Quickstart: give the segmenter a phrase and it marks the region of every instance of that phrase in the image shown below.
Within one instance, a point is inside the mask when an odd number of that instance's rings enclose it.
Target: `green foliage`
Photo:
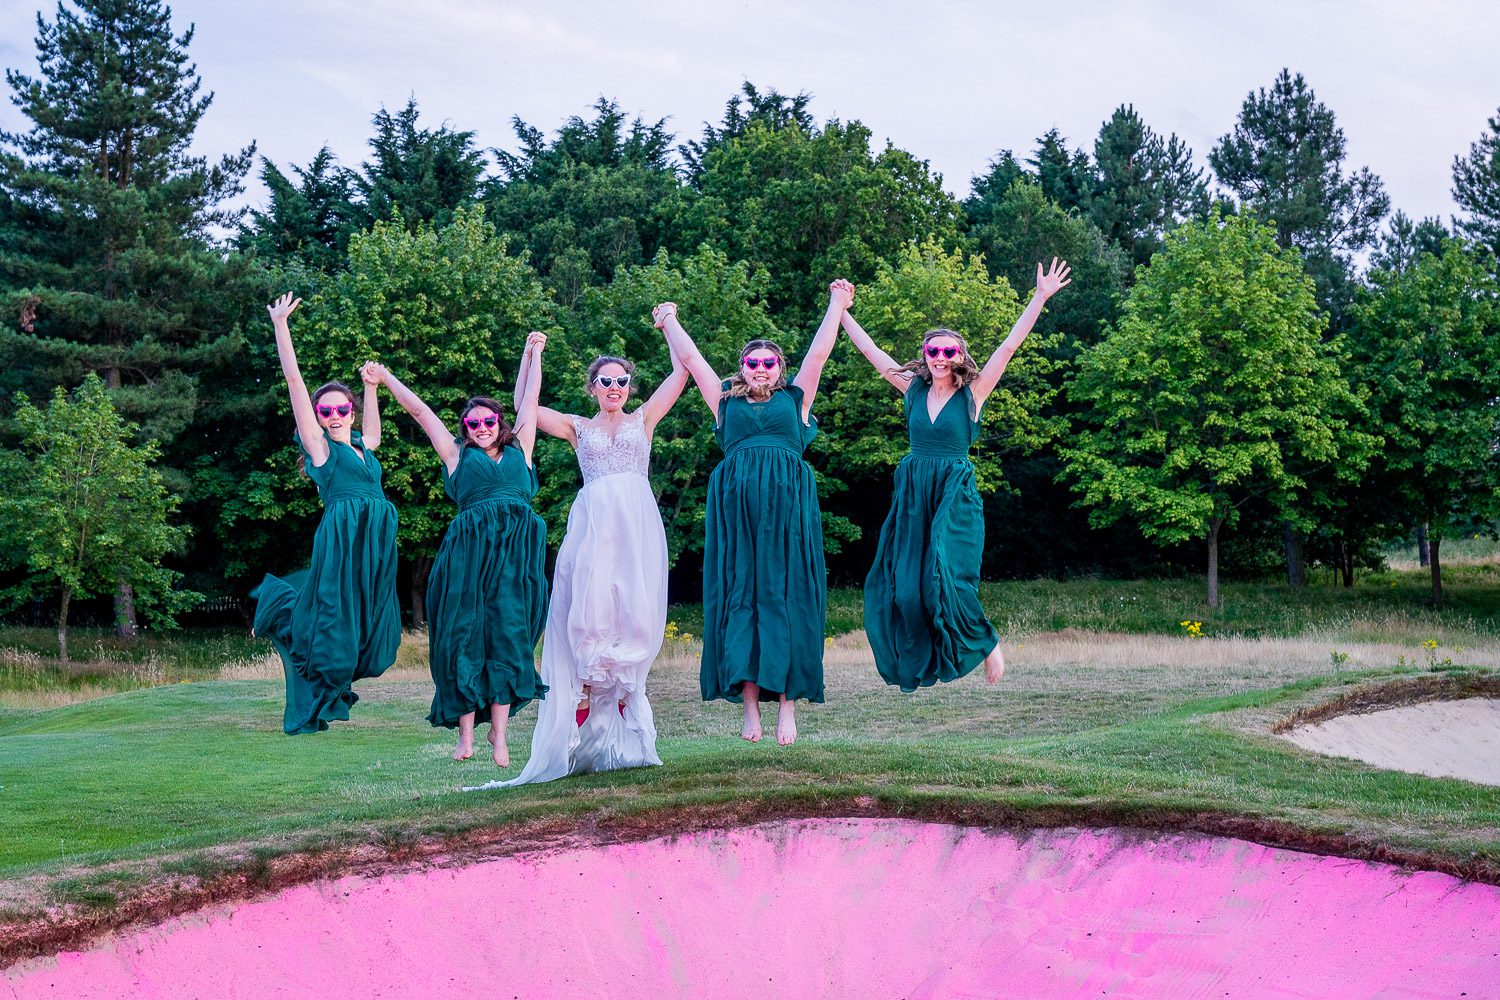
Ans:
[[[1165,140],[1146,125],[1131,105],[1121,105],[1101,127],[1094,149],[1093,188],[1088,203],[1089,214],[1104,235],[1123,249],[1132,263],[1143,264],[1161,247],[1162,233],[1190,218],[1205,218],[1210,204],[1201,168],[1193,167],[1191,150],[1174,134]]]
[[[333,153],[324,146],[306,168],[292,166],[297,179],[296,185],[268,159],[262,158],[261,179],[269,191],[269,201],[264,210],[251,208],[247,222],[235,239],[238,248],[275,261],[297,259],[320,271],[333,272],[344,263],[349,237],[356,227],[350,173],[338,167]]]
[[[139,422],[147,436],[168,443],[188,427],[197,406],[195,376],[232,356],[241,343],[238,330],[210,301],[224,280],[224,264],[205,242],[209,228],[232,223],[236,214],[220,206],[239,191],[254,145],[212,164],[187,152],[209,102],[186,52],[193,31],[173,37],[168,8],[151,0],[133,3],[79,0],[74,9],[59,5],[55,22],[38,19],[38,78],[7,69],[14,102],[32,125],[28,132],[0,136],[12,150],[0,155],[0,188],[8,195],[8,252],[0,255],[0,282],[8,314],[21,316],[21,323],[0,329],[0,351],[19,362],[0,376],[0,390],[26,389],[43,395],[59,384],[76,385],[88,371],[102,374],[123,414]]]
[[[1453,165],[1453,198],[1468,216],[1455,222],[1458,231],[1483,248],[1493,257],[1500,258],[1500,113],[1487,120],[1488,129],[1471,145],[1466,156],[1456,156]]]
[[[1046,328],[1062,334],[1055,353],[1071,359],[1081,347],[1096,343],[1105,325],[1115,320],[1131,267],[1130,260],[1087,219],[1065,211],[1045,196],[1039,184],[1023,177],[1004,190],[976,178],[973,196],[964,204],[970,223],[969,236],[994,277],[1007,279],[1012,288],[1024,289],[1034,284],[1036,264],[1058,256],[1072,266],[1072,284],[1047,304]]]
[[[1424,254],[1405,270],[1382,270],[1372,273],[1370,291],[1360,299],[1351,338],[1357,362],[1367,375],[1372,407],[1386,442],[1377,465],[1379,488],[1396,500],[1419,523],[1426,523],[1432,540],[1450,537],[1476,519],[1492,518],[1499,511],[1494,446],[1500,435],[1500,420],[1493,402],[1500,394],[1500,284],[1486,269],[1480,258],[1457,240],[1451,240],[1440,255]]]
[[[978,256],[947,250],[934,239],[902,248],[893,262],[881,262],[875,280],[858,288],[855,310],[861,325],[895,359],[916,358],[924,332],[942,326],[960,332],[981,366],[1006,337],[1023,307],[1005,278],[992,279]],[[873,477],[883,482],[909,448],[901,400],[864,358],[844,345],[825,369],[822,426],[829,440],[827,473],[849,482]],[[1001,456],[1038,449],[1052,442],[1062,428],[1057,420],[1046,415],[1055,394],[1057,363],[1049,359],[1045,350],[1058,336],[1034,333],[1014,356],[1001,383],[986,402],[983,417],[985,432],[973,457],[981,490],[992,491],[1004,482]]]
[[[1219,525],[1234,525],[1244,504],[1261,495],[1283,510],[1303,483],[1290,468],[1295,462],[1334,462],[1348,426],[1345,414],[1357,406],[1329,348],[1319,341],[1323,324],[1296,252],[1278,249],[1270,229],[1242,216],[1186,225],[1169,235],[1166,248],[1142,271],[1118,322],[1100,344],[1083,354],[1070,396],[1089,409],[1088,422],[1065,452],[1069,474],[1096,524],[1132,517],[1147,538],[1166,543],[1216,538]]]
[[[46,410],[37,409],[23,394],[17,397],[17,422],[23,433],[21,452],[5,454],[6,480],[26,486],[0,499],[0,531],[10,555],[24,554],[26,579],[6,595],[13,602],[49,588],[62,595],[59,636],[65,636],[67,607],[71,598],[113,592],[120,583],[131,585],[156,624],[170,627],[174,615],[192,605],[198,596],[174,588],[179,575],[159,565],[163,557],[181,546],[187,531],[168,523],[179,504],[153,465],[159,453],[156,443],[130,444],[136,429],[119,417],[100,378],[90,374],[72,396],[59,386]],[[68,659],[65,643],[60,656]]]
[[[444,125],[436,129],[418,128],[419,109],[413,97],[401,111],[392,114],[383,108],[371,118],[376,132],[368,142],[373,155],[350,180],[356,195],[353,214],[355,224],[364,229],[378,222],[400,218],[411,228],[426,222],[440,227],[448,224],[462,208],[476,200],[485,166],[484,155],[474,147],[474,131],[456,131]]]
[[[421,223],[411,232],[399,216],[351,239],[348,270],[333,279],[306,302],[304,322],[292,330],[304,376],[310,387],[330,378],[342,380],[359,390],[357,367],[367,360],[380,360],[414,389],[441,417],[454,424],[468,396],[483,394],[509,401],[507,371],[514,372],[527,332],[536,328],[556,335],[552,302],[523,258],[512,255],[477,207],[458,211],[451,224],[437,228]],[[381,398],[385,429],[378,453],[384,472],[384,487],[400,513],[399,544],[403,556],[420,562],[432,556],[454,510],[442,487],[441,466],[426,436],[385,397]],[[290,443],[291,420],[284,416],[288,435],[270,470],[256,473],[246,491],[245,503],[263,520],[280,521],[290,515],[314,518],[319,504],[309,482],[298,477],[295,445]],[[567,342],[558,336],[548,346],[559,357],[568,355]],[[282,392],[282,414],[290,413]],[[302,558],[300,550],[283,558]]]
[[[672,258],[662,250],[649,265],[623,268],[607,287],[586,290],[579,307],[568,358],[547,350],[548,384],[560,397],[552,406],[587,417],[597,411],[584,386],[587,365],[599,354],[623,356],[637,363],[643,394],[652,392],[671,367],[663,336],[651,325],[651,307],[663,301],[677,302],[681,319],[707,360],[723,373],[732,371],[744,342],[761,338],[776,339],[793,359],[800,342],[779,332],[770,319],[763,300],[764,280],[753,276],[747,263],[730,261],[724,253],[705,247],[693,255]],[[690,382],[673,411],[658,425],[653,438],[651,480],[664,516],[671,560],[702,551],[707,481],[720,455],[713,433],[714,416],[707,412],[696,387]],[[576,461],[570,449],[554,444],[542,454],[543,484],[538,506],[550,520],[553,544],[561,542],[567,506],[579,483]],[[837,517],[824,516],[829,543],[838,544]]]
[[[1335,326],[1340,326],[1349,299],[1350,256],[1370,245],[1390,205],[1380,180],[1367,167],[1345,175],[1346,140],[1332,110],[1318,101],[1300,73],[1294,77],[1284,68],[1268,92],[1263,88],[1246,96],[1235,129],[1222,137],[1208,158],[1219,180],[1239,198],[1243,209],[1264,221],[1274,221],[1279,245],[1299,248],[1316,283],[1320,303],[1334,314]]]
[[[609,281],[620,268],[643,264],[669,243],[688,193],[669,160],[671,136],[662,120],[649,125],[638,118],[628,123],[615,102],[599,99],[592,121],[571,117],[549,144],[540,131],[517,118],[513,124],[522,146],[518,154],[498,154],[503,178],[493,184],[485,200],[488,218],[529,250],[532,262],[564,306],[573,306],[584,288]]]
[[[812,324],[829,280],[842,276],[858,283],[874,275],[879,261],[892,258],[906,243],[931,236],[950,247],[958,242],[959,207],[923,161],[889,144],[878,155],[870,152],[871,131],[861,123],[832,120],[821,128],[793,126],[776,129],[752,120],[741,134],[708,148],[698,182],[701,196],[691,209],[687,234],[725,251],[731,259],[744,260],[766,275],[768,305],[789,327]]]

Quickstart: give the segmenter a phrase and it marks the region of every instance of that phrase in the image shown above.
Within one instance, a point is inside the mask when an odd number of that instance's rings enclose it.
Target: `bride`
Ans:
[[[569,775],[662,763],[655,749],[656,731],[646,691],[646,676],[662,645],[666,621],[667,549],[661,515],[647,477],[652,433],[686,387],[688,373],[673,353],[671,373],[646,402],[627,414],[625,404],[637,389],[633,362],[609,355],[596,358],[588,369],[588,390],[599,410],[591,419],[538,408],[538,429],[568,441],[575,449],[585,481],[569,513],[566,533],[557,557],[541,659],[541,676],[550,693],[541,703],[528,762],[517,778],[477,786],[484,789],[552,780]],[[524,370],[515,390],[519,397],[526,390]]]

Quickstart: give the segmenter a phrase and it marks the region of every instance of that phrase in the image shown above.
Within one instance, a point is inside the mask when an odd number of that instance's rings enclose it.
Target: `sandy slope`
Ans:
[[[1298,727],[1283,737],[1306,749],[1330,755],[1353,758],[1384,768],[1442,777],[1453,777],[1479,783],[1500,785],[1500,699],[1474,698],[1456,701],[1422,703],[1364,714],[1342,716],[1317,724]]]

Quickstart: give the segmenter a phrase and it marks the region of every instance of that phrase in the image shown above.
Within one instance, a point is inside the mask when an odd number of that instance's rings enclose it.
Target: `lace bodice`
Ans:
[[[577,444],[576,451],[585,484],[606,476],[624,473],[633,473],[646,476],[649,468],[650,440],[646,435],[643,414],[638,410],[622,419],[612,442],[606,429],[593,422],[577,416],[572,417]]]

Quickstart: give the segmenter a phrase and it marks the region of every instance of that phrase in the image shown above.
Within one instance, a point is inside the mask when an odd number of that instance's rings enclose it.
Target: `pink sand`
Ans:
[[[1113,831],[1059,830],[1020,835],[901,821],[841,820],[784,822],[607,847],[534,853],[470,865],[311,885],[112,938],[95,949],[32,962],[5,972],[0,997],[118,998],[419,997],[656,997],[1415,998],[1500,997],[1500,889],[1437,875],[1198,836],[1142,836]]]

